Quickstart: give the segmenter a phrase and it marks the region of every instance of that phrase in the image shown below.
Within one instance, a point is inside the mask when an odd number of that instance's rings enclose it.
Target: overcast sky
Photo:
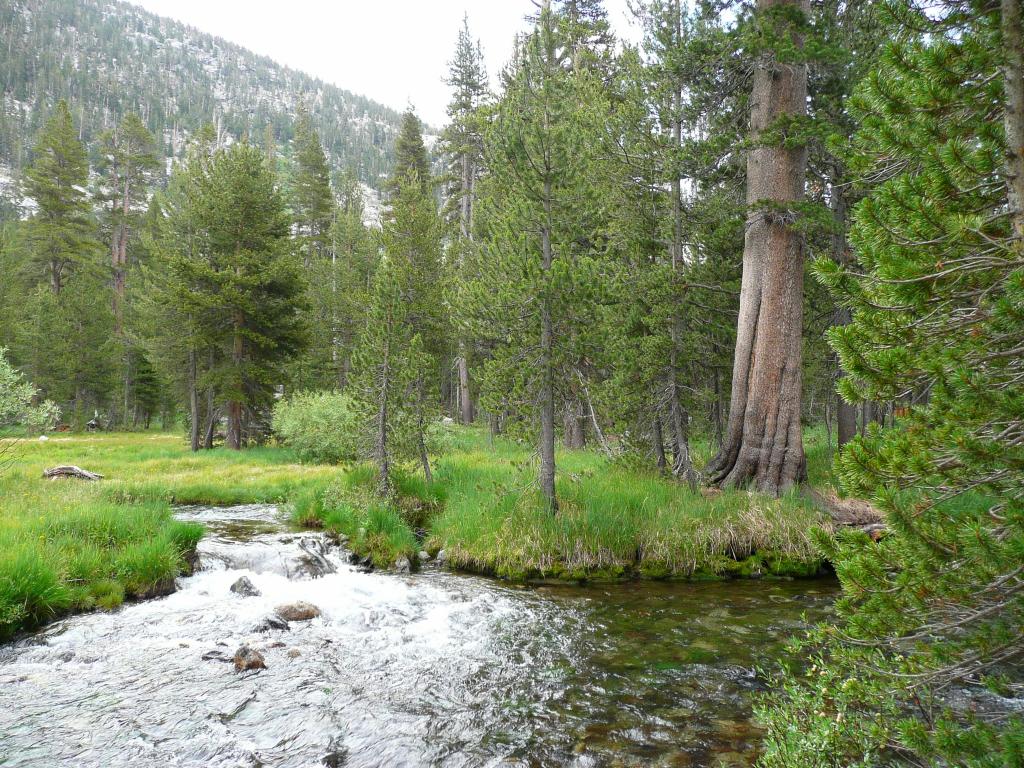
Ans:
[[[151,11],[174,18],[354,92],[402,110],[410,101],[424,120],[437,127],[444,124],[448,90],[442,79],[446,73],[463,15],[468,13],[471,31],[482,43],[490,75],[494,78],[511,55],[514,34],[526,26],[522,18],[534,9],[531,0],[132,0]],[[626,0],[605,0],[616,33],[628,37],[635,35],[627,19]]]

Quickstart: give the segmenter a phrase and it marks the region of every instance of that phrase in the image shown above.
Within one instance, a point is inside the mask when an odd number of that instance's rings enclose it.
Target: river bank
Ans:
[[[521,588],[490,579],[456,575],[430,565],[417,574],[363,573],[324,532],[294,533],[274,507],[252,505],[239,508],[187,508],[176,511],[181,523],[206,527],[198,548],[201,567],[169,597],[62,620],[0,650],[0,756],[6,766],[73,764],[82,768],[263,765],[284,768],[313,765],[412,766],[532,765],[722,768],[749,767],[760,749],[762,731],[751,719],[751,701],[765,686],[758,669],[771,667],[784,651],[785,641],[828,614],[838,586],[831,580],[790,582],[734,581],[700,584],[637,582],[617,586]],[[282,603],[313,603],[321,615],[268,629],[265,621]],[[262,655],[267,668],[238,674],[228,660],[243,645]],[[243,596],[230,588],[244,576],[255,590]]]
[[[341,538],[362,562],[384,570],[407,564],[411,571],[442,553],[446,567],[515,581],[609,582],[613,581],[816,575],[825,567],[813,541],[812,528],[828,524],[820,512],[798,495],[775,499],[739,491],[702,491],[611,461],[592,451],[560,452],[562,510],[556,518],[542,513],[531,488],[532,458],[529,451],[504,438],[490,443],[480,430],[452,429],[444,453],[435,460],[435,482],[429,485],[413,472],[397,473],[399,495],[396,504],[384,505],[372,498],[370,468],[301,464],[288,448],[268,447],[236,452],[220,449],[191,455],[179,434],[154,433],[55,435],[48,441],[23,441],[16,463],[0,476],[0,640],[68,613],[118,607],[122,602],[164,592],[169,580],[188,569],[189,554],[202,534],[201,526],[173,519],[171,504],[227,505],[271,502],[288,504],[295,524],[323,529]],[[829,463],[823,436],[808,435],[808,457],[812,481],[826,484]],[[43,468],[57,464],[76,464],[105,476],[100,482],[42,479]]]
[[[300,525],[327,529],[343,537],[355,552],[386,568],[442,554],[447,567],[514,581],[612,582],[639,579],[709,579],[739,577],[813,577],[827,568],[815,544],[814,529],[830,527],[830,518],[804,496],[795,492],[778,499],[746,491],[693,488],[656,473],[609,459],[592,450],[558,452],[560,513],[550,516],[533,488],[534,458],[530,450],[506,439],[489,440],[481,430],[454,429],[448,439],[448,450],[435,460],[434,482],[428,485],[417,472],[396,472],[396,502],[384,505],[374,495],[375,477],[371,466],[354,467],[324,488],[313,488],[293,498],[294,520]],[[811,433],[806,438],[812,485],[830,487],[830,458],[823,434]],[[710,445],[696,444],[698,465],[710,456]]]

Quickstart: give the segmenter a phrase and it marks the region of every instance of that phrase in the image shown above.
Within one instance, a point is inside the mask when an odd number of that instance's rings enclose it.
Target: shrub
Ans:
[[[280,441],[294,450],[302,461],[316,463],[340,463],[354,460],[357,456],[358,432],[357,420],[348,397],[338,392],[306,392],[293,395],[278,402],[273,412],[273,430]]]

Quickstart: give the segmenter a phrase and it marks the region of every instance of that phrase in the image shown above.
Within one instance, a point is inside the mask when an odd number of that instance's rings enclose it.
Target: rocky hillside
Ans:
[[[67,98],[87,143],[130,110],[138,111],[160,141],[168,159],[181,152],[191,131],[209,121],[231,137],[248,134],[261,144],[270,129],[278,146],[286,149],[292,133],[292,121],[299,102],[308,105],[334,168],[352,167],[367,186],[376,189],[390,168],[392,143],[401,116],[390,108],[280,65],[267,58],[183,24],[114,0],[0,0],[0,81],[3,85],[3,103],[0,112],[0,187],[11,182],[28,161],[35,135],[57,99]]]

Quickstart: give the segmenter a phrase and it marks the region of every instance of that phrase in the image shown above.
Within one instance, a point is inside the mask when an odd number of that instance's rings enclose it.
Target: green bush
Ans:
[[[357,418],[351,407],[350,398],[338,392],[306,392],[296,394],[278,402],[274,409],[272,427],[280,441],[293,449],[302,461],[316,463],[338,463],[356,460],[359,428]]]

